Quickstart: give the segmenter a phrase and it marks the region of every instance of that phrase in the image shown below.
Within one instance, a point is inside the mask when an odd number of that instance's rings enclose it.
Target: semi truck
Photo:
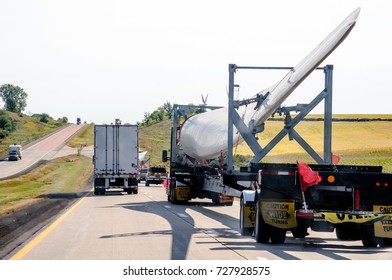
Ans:
[[[282,130],[278,133],[262,148],[257,140],[257,134],[264,131],[265,123],[255,126],[244,123],[237,110],[238,106],[264,103],[265,99],[262,95],[245,100],[234,100],[233,96],[235,84],[233,77],[237,69],[250,69],[246,66],[229,65],[229,88],[228,125],[237,129],[226,129],[228,147],[217,157],[209,160],[192,157],[186,154],[182,148],[183,141],[181,134],[183,126],[192,121],[193,116],[221,108],[212,106],[174,105],[173,124],[171,135],[170,155],[165,149],[162,154],[162,161],[170,160],[170,171],[166,186],[167,199],[173,203],[185,202],[193,198],[212,198],[219,202],[218,198],[235,197],[240,200],[239,227],[242,235],[253,235],[257,242],[280,244],[285,242],[287,233],[291,231],[293,238],[306,238],[309,229],[318,232],[334,232],[339,240],[362,240],[362,245],[370,247],[392,246],[392,174],[383,172],[382,166],[358,165],[341,165],[334,163],[332,151],[332,79],[333,65],[317,68],[324,71],[325,83],[321,92],[308,104],[298,104],[294,106],[280,106],[272,115],[282,115]],[[324,102],[324,131],[322,140],[324,151],[320,154],[294,129],[320,102]],[[299,144],[312,158],[312,163],[299,162],[293,163],[262,163],[263,158],[286,136]],[[233,165],[233,144],[234,135],[239,133],[254,154],[248,164],[237,169]],[[198,127],[202,124],[208,125],[208,122],[198,122]],[[266,69],[265,67],[251,69]]]
[[[372,166],[338,165],[333,161],[332,146],[332,81],[333,65],[319,66],[322,61],[344,40],[355,25],[360,9],[356,9],[332,33],[295,67],[266,67],[229,65],[228,107],[173,105],[173,126],[171,132],[170,155],[166,149],[162,153],[162,161],[170,160],[170,172],[165,186],[168,200],[173,203],[185,202],[193,198],[211,198],[217,202],[226,198],[237,197],[240,202],[239,227],[242,235],[254,235],[257,242],[281,244],[285,242],[287,232],[291,232],[294,238],[305,238],[308,234],[308,230],[330,232],[335,231],[337,239],[346,240],[362,240],[363,246],[376,247],[392,245],[392,174],[383,172],[381,166]],[[247,70],[289,70],[280,82],[258,93],[249,99],[234,100],[234,91],[240,87],[235,81],[235,73]],[[317,151],[296,131],[296,126],[322,101],[324,105],[322,151]],[[307,163],[299,160],[295,163],[285,162],[274,164],[262,162],[266,155],[286,136],[291,140],[297,142],[312,159],[312,163]],[[291,106],[281,106],[286,99],[314,70],[322,70],[324,74],[324,84],[321,91],[308,103]],[[266,119],[278,114],[283,116],[282,129],[262,148],[257,135],[264,132]],[[238,169],[234,168],[233,159],[234,143],[246,142],[253,154],[248,164]]]
[[[17,144],[11,144],[13,145],[9,145],[8,152],[8,160],[10,161],[14,161],[21,160],[22,158],[22,146]]]
[[[94,170],[94,195],[105,194],[106,190],[111,189],[121,189],[129,194],[138,194],[138,155],[139,151],[138,126],[129,124],[113,124],[109,125],[94,125],[94,154],[93,158]]]
[[[332,77],[333,65],[327,65],[316,70],[324,70],[325,83],[321,92],[308,104],[298,104],[294,106],[279,106],[272,115],[282,115],[282,129],[262,148],[257,140],[257,134],[263,132],[265,128],[264,122],[258,126],[246,124],[238,114],[237,108],[243,104],[260,106],[265,100],[263,95],[245,100],[234,100],[233,96],[235,84],[233,76],[238,69],[250,69],[246,66],[229,65],[229,88],[228,125],[234,129],[227,129],[227,149],[221,151],[220,155],[212,159],[195,158],[186,154],[182,146],[183,140],[181,136],[182,128],[195,116],[219,109],[215,106],[174,105],[171,135],[170,154],[166,149],[162,153],[162,161],[170,161],[170,173],[165,184],[168,201],[175,203],[184,203],[193,198],[212,198],[214,202],[223,204],[227,198],[232,205],[231,199],[235,197],[240,201],[239,226],[242,235],[253,235],[258,243],[268,243],[281,244],[285,242],[287,233],[291,232],[294,238],[306,238],[309,229],[318,232],[334,232],[339,240],[362,240],[362,244],[367,247],[379,247],[392,245],[392,174],[383,172],[382,166],[354,165],[339,165],[333,162],[332,145]],[[324,131],[322,140],[324,149],[321,155],[296,131],[296,127],[320,102],[324,102]],[[262,163],[263,158],[286,136],[299,144],[312,158],[312,163],[299,162],[293,163]],[[239,133],[254,154],[248,164],[237,169],[233,165],[233,135]],[[205,137],[205,141],[222,139]]]

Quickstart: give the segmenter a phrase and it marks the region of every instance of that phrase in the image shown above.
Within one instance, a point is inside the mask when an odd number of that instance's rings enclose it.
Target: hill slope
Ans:
[[[16,124],[16,130],[12,132],[4,139],[0,139],[0,158],[8,154],[8,146],[11,144],[17,143],[23,146],[28,144],[54,131],[63,126],[68,124],[62,121],[57,121],[50,118],[49,117],[48,122],[45,123],[40,121],[39,117],[32,117],[22,114],[18,114],[2,110],[0,111],[13,120]]]

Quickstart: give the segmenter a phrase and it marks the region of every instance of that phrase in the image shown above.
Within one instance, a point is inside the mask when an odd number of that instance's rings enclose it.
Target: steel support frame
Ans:
[[[319,164],[332,164],[332,92],[333,70],[333,65],[327,65],[323,67],[318,67],[317,70],[324,70],[325,79],[324,80],[324,89],[308,104],[302,106],[300,112],[295,118],[291,119],[277,135],[263,148],[259,144],[256,138],[253,129],[247,126],[238,114],[235,107],[236,102],[234,99],[235,75],[237,69],[262,70],[290,70],[294,67],[260,67],[238,66],[234,64],[229,64],[229,89],[228,112],[228,143],[227,166],[227,173],[230,174],[234,172],[233,159],[233,135],[235,126],[254,154],[254,158],[250,161],[254,163],[261,161],[288,133],[291,139],[296,140],[305,151]],[[294,128],[301,121],[324,99],[324,151],[323,158],[304,140]]]

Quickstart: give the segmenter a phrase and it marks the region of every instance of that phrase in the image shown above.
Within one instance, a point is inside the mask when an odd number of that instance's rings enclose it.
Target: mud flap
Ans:
[[[297,224],[295,213],[295,201],[270,201],[262,200],[261,203],[262,216],[265,223],[272,226],[278,228],[283,229],[296,228]]]

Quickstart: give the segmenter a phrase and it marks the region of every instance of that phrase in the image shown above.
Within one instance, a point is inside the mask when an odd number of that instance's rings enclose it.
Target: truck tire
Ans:
[[[94,187],[94,195],[105,195],[106,191],[104,188],[98,188]]]
[[[384,245],[384,239],[379,237],[376,237],[374,234],[374,225],[363,225],[361,229],[361,237],[363,246],[368,247],[372,247],[374,248],[379,247],[383,247]]]
[[[343,224],[338,226],[337,226],[335,230],[337,239],[342,240],[347,240],[345,241],[354,240],[361,240],[361,234],[357,227],[353,226],[349,224]]]
[[[291,230],[292,233],[294,238],[304,238],[308,235],[309,235],[307,231],[307,228],[305,227],[301,227],[299,226]]]
[[[388,247],[392,246],[392,238],[384,238],[384,246]]]
[[[172,179],[170,183],[170,196],[168,196],[169,201],[173,204],[177,204],[178,202],[176,195],[176,191],[175,193],[176,187],[175,188],[176,184],[176,180]]]
[[[256,202],[256,211],[255,228],[254,230],[256,242],[261,243],[268,243],[271,237],[271,230],[269,225],[265,223],[262,217],[262,215],[260,207],[260,202]]]
[[[254,228],[245,227],[244,225],[245,221],[244,212],[244,201],[243,197],[241,197],[240,204],[240,216],[239,220],[240,226],[240,232],[242,236],[250,236],[253,234],[254,230]]]
[[[286,230],[284,229],[273,227],[271,227],[271,243],[274,244],[284,244],[286,237]]]
[[[219,193],[218,195],[217,193],[213,195],[212,202],[214,205],[220,205],[221,203],[220,204]]]
[[[134,190],[131,192],[134,194],[138,194],[138,189]]]
[[[146,187],[149,186],[149,180],[148,182],[146,179],[145,184]]]

